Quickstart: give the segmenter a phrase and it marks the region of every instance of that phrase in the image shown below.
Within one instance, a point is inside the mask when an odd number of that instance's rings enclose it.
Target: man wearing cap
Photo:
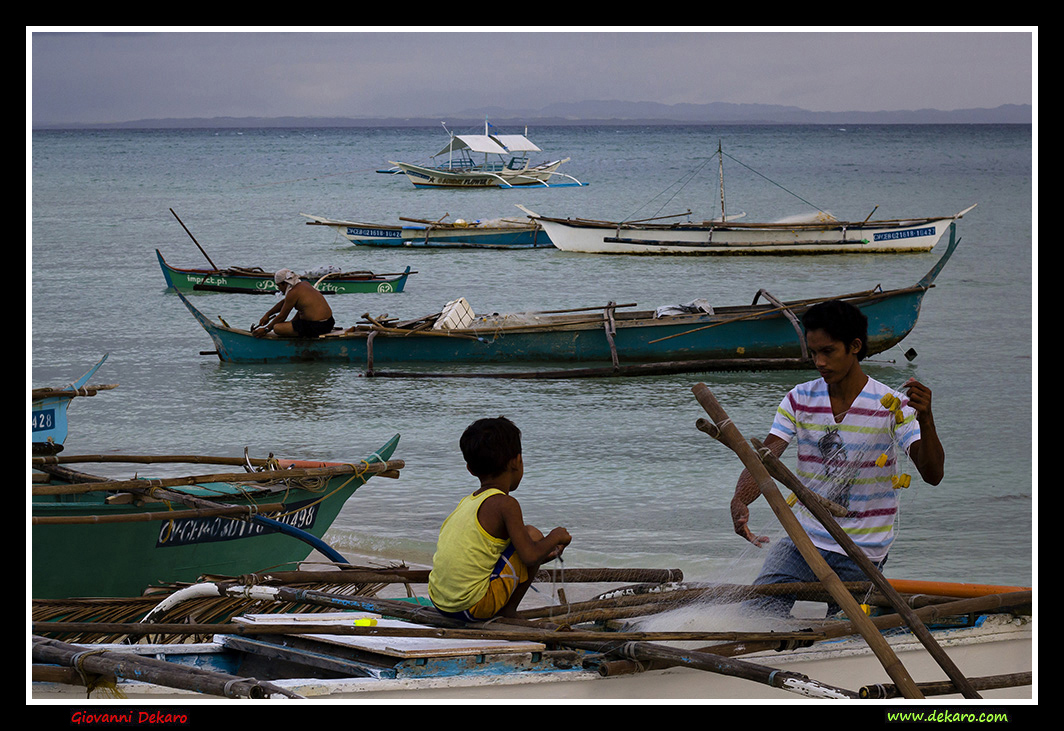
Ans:
[[[268,311],[259,321],[259,326],[253,329],[253,334],[259,337],[266,335],[271,329],[278,337],[314,337],[330,332],[335,324],[331,308],[320,291],[287,268],[277,271],[274,278],[280,293],[285,297]],[[290,322],[286,321],[293,308],[297,312]]]

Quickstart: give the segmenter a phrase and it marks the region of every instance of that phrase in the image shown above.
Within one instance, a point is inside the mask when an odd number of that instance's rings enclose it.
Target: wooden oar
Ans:
[[[940,667],[967,699],[980,699],[977,691],[936,641],[924,624],[875,565],[841,527],[831,514],[816,498],[816,494],[810,490],[773,454],[758,440],[752,438],[751,442],[770,475],[792,490],[805,506],[824,527],[835,541],[862,570],[889,601],[896,612],[904,618],[908,626]]]
[[[881,663],[887,673],[906,697],[919,699],[923,697],[915,683],[890,646],[815,547],[770,476],[766,468],[705,384],[700,383],[691,388],[697,400],[714,422],[716,439],[731,449],[741,460],[785,530],[808,565],[853,623]]]

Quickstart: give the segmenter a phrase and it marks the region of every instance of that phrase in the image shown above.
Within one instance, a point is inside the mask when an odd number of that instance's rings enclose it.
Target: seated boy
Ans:
[[[467,621],[481,621],[497,616],[515,616],[517,607],[543,562],[558,557],[572,539],[564,527],[554,528],[546,537],[533,526],[525,525],[519,503],[509,494],[517,488],[523,476],[523,464],[519,429],[505,417],[478,420],[468,427],[460,439],[460,446],[470,473],[479,479],[480,487],[462,500],[442,525],[428,585],[429,596],[438,611],[446,616]]]

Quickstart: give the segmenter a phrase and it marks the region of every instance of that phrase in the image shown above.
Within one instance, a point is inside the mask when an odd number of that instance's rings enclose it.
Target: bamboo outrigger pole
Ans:
[[[758,440],[752,438],[751,443],[772,476],[791,489],[846,553],[864,572],[877,588],[888,600],[896,612],[903,617],[909,628],[960,692],[968,699],[981,699],[972,683],[968,680],[936,641],[924,624],[875,565],[853,541],[832,516],[817,500],[817,495],[807,488],[789,469]]]
[[[865,640],[901,693],[907,698],[922,699],[923,695],[890,646],[813,544],[793,513],[766,468],[704,383],[700,383],[691,388],[697,400],[714,422],[702,424],[712,436],[736,453],[758,486],[761,492],[807,564],[843,610]]]

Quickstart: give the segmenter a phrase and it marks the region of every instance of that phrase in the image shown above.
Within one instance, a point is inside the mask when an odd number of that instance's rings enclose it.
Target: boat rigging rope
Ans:
[[[685,180],[681,178],[682,182],[673,194],[667,199],[661,205],[654,213],[656,217],[683,189],[689,183],[697,176],[709,161],[714,158],[709,157],[697,168],[693,172],[688,173]],[[625,218],[622,221],[630,221],[640,209],[638,208]],[[648,205],[665,192],[665,190],[652,198],[643,205]]]
[[[779,184],[764,175],[738,160],[729,154],[720,152],[733,161],[757,175],[772,184],[776,186],[820,212],[831,217],[831,214],[819,207]]]

